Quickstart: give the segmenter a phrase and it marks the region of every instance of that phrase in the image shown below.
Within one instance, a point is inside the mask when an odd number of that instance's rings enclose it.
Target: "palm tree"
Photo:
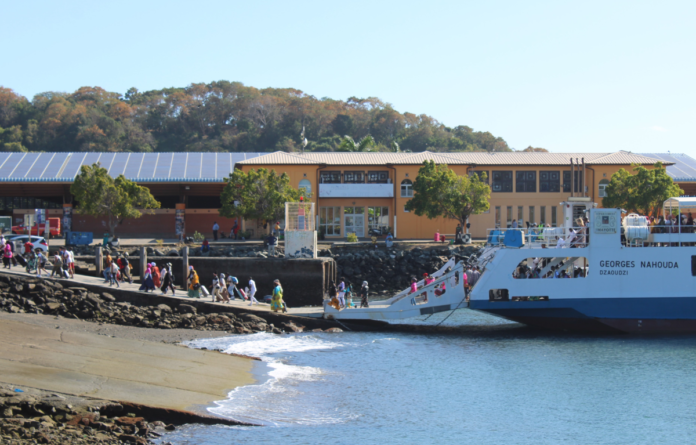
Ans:
[[[356,152],[360,152],[371,151],[370,148],[375,146],[375,141],[373,137],[369,135],[366,136],[356,143],[352,137],[346,135],[341,142],[337,150],[338,151]]]

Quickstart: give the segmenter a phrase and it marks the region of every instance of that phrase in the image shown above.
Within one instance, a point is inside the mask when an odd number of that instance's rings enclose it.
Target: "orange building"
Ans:
[[[435,233],[454,234],[457,222],[449,219],[420,217],[404,208],[413,193],[413,183],[424,160],[432,160],[438,164],[447,164],[458,176],[486,172],[492,190],[488,212],[470,217],[470,232],[475,239],[485,237],[488,229],[496,227],[508,227],[514,221],[560,225],[561,212],[558,205],[572,196],[584,196],[600,205],[604,189],[613,174],[621,168],[631,171],[631,164],[652,165],[659,159],[623,151],[611,153],[529,153],[525,152],[493,153],[373,153],[369,152],[297,153],[275,152],[237,163],[236,167],[244,170],[265,168],[288,173],[293,186],[307,189],[316,204],[319,229],[324,232],[326,239],[340,239],[354,232],[359,237],[366,237],[373,228],[388,228],[399,239],[432,239]],[[571,160],[578,163],[571,168]]]

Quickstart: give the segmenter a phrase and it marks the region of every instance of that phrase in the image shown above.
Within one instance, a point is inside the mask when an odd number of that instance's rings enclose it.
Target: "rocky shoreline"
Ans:
[[[249,425],[244,423],[181,411],[153,408],[126,402],[114,402],[73,396],[29,388],[20,388],[0,383],[0,443],[7,444],[147,444],[183,424],[192,423],[239,425]]]
[[[78,285],[71,286],[66,282],[0,274],[0,310],[12,313],[27,313],[52,315],[95,322],[147,328],[168,329],[192,329],[210,331],[221,331],[230,334],[246,334],[260,332],[279,334],[286,332],[303,332],[305,327],[290,320],[282,321],[277,325],[258,315],[251,313],[241,313],[236,315],[232,312],[216,313],[200,313],[194,304],[180,303],[174,307],[166,304],[150,305],[142,305],[119,301],[109,292],[94,292]],[[314,328],[315,331],[341,332],[339,328],[332,327],[327,329]]]

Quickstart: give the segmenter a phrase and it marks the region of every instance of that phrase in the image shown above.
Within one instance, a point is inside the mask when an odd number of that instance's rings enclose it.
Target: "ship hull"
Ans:
[[[544,301],[471,301],[469,308],[484,312],[527,325],[541,328],[567,331],[605,333],[611,332],[656,334],[661,333],[696,333],[696,318],[692,318],[696,313],[696,297],[663,297],[661,298],[599,298],[563,299]]]

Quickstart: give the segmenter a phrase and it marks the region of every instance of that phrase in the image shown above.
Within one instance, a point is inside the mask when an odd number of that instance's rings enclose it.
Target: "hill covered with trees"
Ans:
[[[391,105],[373,97],[363,99],[352,97],[345,101],[326,98],[319,99],[296,89],[273,88],[259,89],[237,82],[220,81],[207,84],[193,84],[184,88],[168,88],[143,92],[131,87],[124,95],[97,87],[83,87],[72,93],[48,92],[39,94],[30,100],[5,87],[0,87],[0,151],[103,151],[126,152],[204,151],[233,152],[299,151],[302,145],[300,135],[303,129],[308,142],[307,151],[338,151],[344,136],[351,136],[356,142],[369,135],[375,140],[372,150],[435,151],[511,151],[506,142],[488,132],[478,132],[467,126],[447,127],[428,115],[396,112]]]

